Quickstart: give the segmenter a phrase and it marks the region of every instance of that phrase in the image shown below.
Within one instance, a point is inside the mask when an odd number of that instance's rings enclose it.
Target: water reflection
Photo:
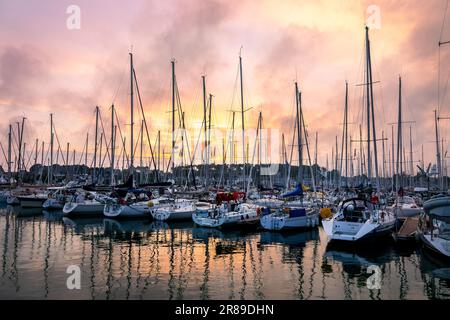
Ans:
[[[283,233],[259,231],[219,230],[194,227],[191,222],[169,223],[140,220],[123,221],[103,218],[69,219],[60,212],[44,212],[16,207],[0,208],[0,239],[1,261],[0,298],[99,299],[417,299],[450,298],[450,269],[448,263],[440,261],[419,246],[411,248],[396,247],[394,243],[386,243],[377,251],[372,243],[351,249],[328,245],[322,230]],[[68,265],[79,265],[82,272],[81,290],[68,290],[66,286]],[[382,274],[382,284],[380,290],[369,290],[365,284],[370,275],[366,269],[371,265],[379,266]]]

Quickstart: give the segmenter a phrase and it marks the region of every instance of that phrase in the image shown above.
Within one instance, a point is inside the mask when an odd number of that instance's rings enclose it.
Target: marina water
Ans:
[[[0,212],[0,299],[286,299],[448,299],[450,295],[450,269],[419,245],[403,249],[392,242],[373,253],[370,244],[349,251],[327,245],[326,236],[321,228],[312,231],[283,233],[256,230],[248,231],[210,229],[195,227],[193,222],[167,223],[144,220],[122,221],[102,218],[86,219],[67,219],[59,212],[50,213],[16,207],[1,207]],[[80,289],[68,289],[67,280],[72,274],[66,272],[70,266],[78,266],[80,271]],[[367,269],[372,265],[380,270],[380,289],[368,289],[367,281],[373,274]]]

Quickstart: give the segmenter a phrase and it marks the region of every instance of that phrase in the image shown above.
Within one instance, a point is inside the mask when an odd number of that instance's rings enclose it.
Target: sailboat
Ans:
[[[422,211],[422,209],[416,202],[413,197],[407,196],[401,196],[396,199],[394,203],[390,208],[397,218],[414,217],[418,216]]]
[[[255,225],[259,224],[260,215],[261,211],[259,207],[253,204],[247,203],[241,203],[237,204],[235,203],[225,202],[213,209],[194,213],[192,216],[193,221],[198,225],[204,227],[228,227],[232,226]]]
[[[178,220],[176,221],[185,220],[191,220],[193,215],[196,210],[196,206],[194,201],[183,199],[176,199],[175,201],[166,205],[161,206],[151,211],[152,216],[155,220],[164,221],[171,221]]]
[[[418,229],[420,238],[426,247],[446,258],[450,258],[450,197],[448,196],[439,195],[432,198],[424,203],[424,214],[421,215]]]
[[[267,230],[282,230],[304,228],[312,228],[317,227],[319,223],[318,212],[316,208],[292,207],[287,206],[282,208],[278,208],[272,211],[268,208],[262,211],[262,215],[260,221],[262,227]]]
[[[304,199],[304,187],[302,182],[300,182],[294,190],[289,192],[284,193],[281,197],[290,200],[277,207],[266,207],[262,209],[262,213],[260,221],[261,226],[267,230],[280,230],[302,228],[313,228],[318,226],[319,222],[318,206],[314,202],[315,199]],[[311,161],[309,151],[306,128],[301,105],[301,92],[299,91],[297,82],[295,82],[296,110],[296,117],[295,128],[297,132],[299,165],[299,179],[303,181],[302,159],[303,149],[303,138],[305,141],[310,167],[314,194],[316,194],[315,186],[314,175],[311,169]],[[294,139],[295,137],[295,129],[294,131]],[[287,186],[290,184],[287,181]]]
[[[73,196],[70,201],[65,204],[62,210],[64,214],[73,216],[77,215],[84,216],[99,216],[103,215],[104,206],[110,198],[104,195],[99,194],[92,192],[81,193]]]
[[[113,218],[152,218],[152,212],[161,207],[163,207],[174,202],[174,200],[165,197],[161,197],[155,199],[143,201],[137,201],[128,203],[124,198],[122,202],[120,199],[118,203],[111,202],[106,204],[103,212],[106,217]]]
[[[262,209],[260,221],[262,227],[267,230],[281,230],[301,228],[313,228],[318,226],[319,222],[319,218],[318,209],[309,205],[305,205],[301,202],[297,204],[291,203],[288,202],[276,208],[266,207]],[[296,195],[303,195],[302,186],[299,184],[296,189],[283,195],[285,197],[290,197]]]
[[[48,194],[49,193],[41,192],[37,192],[32,194],[27,195],[17,196],[18,201],[19,200],[21,207],[26,208],[42,208],[43,203],[47,200]]]
[[[382,208],[379,202],[379,184],[376,137],[372,83],[372,77],[369,34],[367,25],[365,29],[366,45],[366,72],[367,124],[367,163],[369,183],[368,194],[361,193],[358,197],[347,199],[342,201],[336,213],[330,217],[322,220],[322,226],[329,239],[333,241],[337,240],[351,242],[359,241],[365,239],[375,236],[390,234],[395,226],[395,216],[390,212]],[[370,184],[372,164],[370,146],[373,141],[374,153],[374,165],[376,174],[377,194],[372,194],[372,188]]]
[[[151,211],[153,210],[152,206],[152,202],[148,201],[142,201],[136,202],[130,204],[114,203],[108,203],[104,206],[103,213],[106,217],[113,218],[111,217],[118,218],[136,218],[151,217]]]

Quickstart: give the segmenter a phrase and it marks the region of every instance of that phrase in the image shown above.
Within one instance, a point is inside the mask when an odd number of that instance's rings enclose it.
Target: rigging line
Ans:
[[[291,169],[293,157],[293,153],[295,140],[297,129],[297,120],[294,120],[294,126],[293,130],[290,130],[293,132],[292,139],[290,155],[290,157],[288,161],[288,169],[286,183],[286,190],[289,188],[290,182]],[[297,109],[296,102],[296,97],[291,97],[291,109],[292,107],[291,115],[294,115],[294,108]],[[292,121],[291,124],[292,126]]]
[[[380,80],[379,87],[379,91],[378,91],[380,98],[381,109],[383,118],[383,129],[386,122],[386,117],[384,105],[383,92],[383,88],[382,83]],[[374,57],[373,62],[374,68],[378,77],[378,79],[382,79],[381,78],[379,70],[376,59]],[[378,103],[378,100],[377,101]]]
[[[446,3],[445,9],[444,11],[444,15],[441,28],[439,42],[443,41],[442,40],[443,32],[445,24],[446,17],[448,6],[449,0],[447,0]]]
[[[116,91],[113,95],[112,99],[112,103],[110,104],[114,104],[118,95],[120,89],[121,89],[123,81],[125,77],[125,73],[127,69],[128,63],[128,58],[127,56],[127,61],[125,66],[123,68],[121,76],[119,80],[119,83]]]
[[[194,101],[191,107],[190,113],[188,114],[188,118],[190,114],[196,114],[195,110],[195,106],[197,105],[199,93],[198,90],[196,90],[194,96]],[[195,127],[190,128],[193,129],[193,134],[194,140],[196,135],[195,132]],[[193,159],[194,157],[193,161],[195,161],[195,151],[192,155]],[[196,123],[198,121],[193,121],[196,119],[194,118],[195,119],[191,121],[191,123],[194,122]],[[184,125],[186,123],[186,119],[185,118],[185,122]],[[201,132],[202,132],[201,128],[200,131]],[[189,174],[188,177],[189,179]],[[189,118],[187,119],[189,120]]]
[[[19,148],[19,143],[17,135],[16,137],[14,126],[12,126],[12,136],[13,142],[14,142],[16,143],[12,143],[13,149],[14,147],[14,153],[16,147]],[[16,152],[14,155],[16,156]]]
[[[237,90],[237,86],[239,75],[239,62],[237,65],[237,70],[234,84],[233,89],[232,97],[231,102],[231,108],[229,109],[233,110],[234,102],[235,102],[235,98]]]
[[[133,149],[134,150],[133,153],[134,154],[136,155],[137,149],[140,144],[140,130],[143,130],[141,129],[140,128],[138,135],[138,139],[137,137],[135,145]]]
[[[441,54],[440,53],[441,48],[439,45],[438,50],[438,75],[437,92],[437,114],[438,118],[440,115],[440,80],[441,76],[440,73],[441,66],[440,57]]]
[[[151,141],[148,130],[147,123],[146,118],[145,120],[145,115],[143,107],[140,93],[138,85],[136,73],[134,67],[133,70],[133,74],[134,82],[136,86],[136,91],[137,91],[140,108],[141,113],[143,118],[146,131],[147,138],[150,149],[152,162],[153,162],[155,172],[157,170],[156,163],[155,159],[154,158],[153,147],[152,149]],[[158,176],[157,179],[158,181]]]
[[[118,156],[117,159],[115,168],[120,168],[120,164],[122,156],[123,147],[119,149],[121,150],[120,151]]]
[[[106,159],[107,155],[108,156],[108,160],[109,160],[111,164],[111,159],[105,152],[105,154],[103,158],[104,159],[101,159],[100,167],[102,168]],[[111,144],[111,141],[106,141],[106,137],[105,140],[105,148],[108,150]],[[103,136],[105,136],[104,134]]]
[[[0,141],[0,145],[4,156],[6,161],[7,164],[8,162],[8,157],[6,155],[5,151],[1,142]]]
[[[355,77],[354,79],[359,82],[360,77],[361,79],[362,67],[363,53],[361,49],[359,62],[358,67],[356,70]],[[360,87],[359,90],[353,90],[353,105],[358,107],[360,103],[358,101],[361,95],[360,90],[363,90],[363,87]],[[355,109],[358,112],[353,113],[349,113],[353,115],[351,121],[353,122],[357,122],[359,118],[360,111],[359,107]]]
[[[90,131],[94,121],[94,117],[92,117],[89,123],[86,131],[85,131],[88,135]],[[86,155],[88,155],[88,146],[83,146],[83,148],[86,148]],[[81,159],[83,158],[80,158],[80,165],[81,163]]]
[[[33,152],[29,152],[28,159],[26,163],[24,161],[25,168],[23,169],[27,170],[28,167],[29,169],[29,163],[30,165],[31,158],[33,154]],[[24,159],[26,155],[24,153]]]
[[[108,157],[108,159],[111,163],[111,157],[109,153],[109,144],[111,140],[110,139],[106,139],[106,133],[104,127],[104,125],[101,112],[99,112],[100,122],[103,133],[103,134],[105,141],[109,141],[108,142],[106,145],[106,152],[105,156],[107,155]],[[103,162],[100,164],[103,165]],[[112,136],[112,133],[111,134]]]
[[[57,141],[58,144],[57,155],[59,150],[62,157],[64,166],[65,164],[66,166],[64,155],[62,151],[61,144],[60,146],[59,138],[55,127],[53,124],[53,128]]]
[[[179,114],[179,128],[183,129],[183,117],[182,115],[183,111],[182,107],[181,102],[179,91],[177,81],[175,81],[176,89],[176,96],[178,107],[177,109]],[[188,142],[186,136],[186,142],[188,150],[189,150]],[[181,135],[182,137],[184,136],[182,135]]]
[[[78,165],[81,165],[83,159],[85,155],[85,151],[87,154],[87,144],[85,143],[84,142],[83,147],[79,160]]]
[[[189,141],[186,133],[185,126],[185,120],[183,115],[182,117],[182,110],[181,99],[179,94],[179,90],[177,81],[175,80],[177,98],[179,114],[180,126],[182,130],[182,136],[184,132],[184,134],[186,146],[188,153],[187,155],[190,162],[190,168],[188,173],[188,177],[189,179],[189,174],[192,170],[192,163],[189,145]],[[184,156],[184,150],[182,150],[183,158]],[[195,177],[193,172],[194,182],[195,184]],[[193,155],[192,160],[194,157]],[[181,112],[181,117],[180,115]]]
[[[312,168],[311,158],[310,153],[308,139],[308,134],[305,123],[303,112],[301,114],[301,120],[303,125],[303,129],[305,137],[305,140],[308,158],[309,163],[309,167],[311,176],[311,181],[313,185],[314,196],[316,196],[316,183],[314,174]]]
[[[120,136],[124,150],[124,154],[126,159],[127,166],[129,166],[129,160],[128,155],[126,151],[126,148],[124,140],[121,129],[120,123],[118,118],[117,111],[114,111],[115,115],[117,126],[118,127]]]

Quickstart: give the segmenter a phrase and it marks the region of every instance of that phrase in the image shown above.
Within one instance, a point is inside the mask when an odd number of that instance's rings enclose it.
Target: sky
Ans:
[[[61,146],[65,151],[67,141],[77,152],[77,163],[83,149],[87,131],[93,138],[95,106],[99,105],[108,140],[110,133],[110,107],[113,102],[118,114],[123,135],[130,139],[129,51],[133,52],[134,64],[151,139],[154,144],[157,130],[161,131],[163,144],[169,149],[169,133],[171,122],[171,60],[175,59],[176,75],[186,126],[192,129],[194,141],[202,120],[202,75],[206,76],[207,93],[213,95],[212,127],[231,128],[231,110],[240,111],[238,73],[239,53],[242,57],[245,113],[245,127],[255,128],[261,110],[264,127],[277,129],[286,135],[287,144],[291,146],[294,118],[294,81],[298,82],[302,95],[302,106],[313,153],[313,136],[318,132],[318,163],[325,167],[327,156],[331,164],[331,155],[336,136],[341,137],[344,104],[345,82],[349,84],[350,135],[357,140],[358,124],[363,116],[362,88],[364,69],[364,25],[369,22],[372,58],[377,135],[387,134],[386,155],[391,145],[391,123],[397,122],[398,76],[402,76],[404,121],[411,121],[414,161],[420,160],[423,144],[425,163],[435,162],[434,111],[439,103],[440,117],[450,116],[449,99],[446,88],[450,72],[450,45],[438,47],[439,41],[450,40],[450,23],[445,0],[418,0],[346,1],[330,0],[308,1],[232,0],[104,1],[0,0],[0,113],[0,140],[6,151],[8,125],[26,117],[25,139],[29,153],[36,140],[48,142],[50,135],[50,113],[54,114],[55,127]],[[67,28],[73,13],[66,9],[75,4],[80,10],[79,29]],[[446,138],[450,121],[441,120],[441,138]],[[135,139],[140,128],[141,113],[135,109]],[[409,151],[409,124],[405,124],[404,138]],[[219,151],[222,142],[213,138],[213,144]],[[236,127],[240,126],[240,115],[236,114]],[[89,155],[94,151],[92,142],[89,147]],[[374,14],[373,7],[379,8],[379,14]],[[444,140],[444,150],[450,142]],[[150,155],[146,146],[144,155]],[[6,159],[1,155],[3,167]]]

